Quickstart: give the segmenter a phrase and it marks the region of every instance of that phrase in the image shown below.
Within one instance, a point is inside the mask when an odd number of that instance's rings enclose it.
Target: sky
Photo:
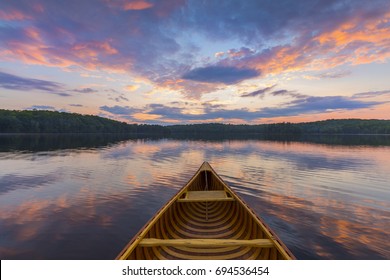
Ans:
[[[239,124],[253,124],[283,122],[302,122],[345,118],[390,119],[390,0],[347,0],[343,1],[323,0],[248,0],[244,1],[158,0],[0,0],[0,109],[19,110],[50,110],[95,115],[132,123],[163,124],[161,125],[217,122]]]

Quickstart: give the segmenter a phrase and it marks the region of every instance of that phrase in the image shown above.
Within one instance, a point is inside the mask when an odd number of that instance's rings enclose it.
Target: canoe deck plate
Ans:
[[[186,192],[184,198],[180,198],[179,197],[178,202],[198,202],[217,201],[234,201],[233,197],[229,196],[227,192],[223,190],[220,191],[190,191]]]

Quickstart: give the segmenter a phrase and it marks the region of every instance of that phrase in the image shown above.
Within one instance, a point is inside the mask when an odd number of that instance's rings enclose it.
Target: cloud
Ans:
[[[153,4],[146,1],[141,0],[138,0],[134,1],[126,1],[123,6],[123,7],[126,11],[129,10],[141,10],[148,9],[154,6]]]
[[[273,89],[276,85],[276,84],[259,90],[253,91],[255,92],[245,93],[240,96],[242,97],[253,97],[258,96],[262,98],[263,98],[266,93]]]
[[[237,50],[238,49],[231,49],[227,51],[228,56],[232,58],[248,57],[249,56],[255,54],[255,51],[246,47],[241,47],[241,48]]]
[[[390,3],[385,0],[363,1],[292,0],[278,1],[237,0],[215,1],[194,1],[174,0],[158,1],[136,0],[108,0],[94,1],[92,9],[89,1],[69,0],[65,2],[48,0],[32,1],[0,1],[0,53],[2,58],[9,60],[18,60],[25,63],[66,68],[74,65],[91,70],[106,70],[125,73],[144,78],[157,86],[177,90],[188,96],[194,93],[197,97],[210,90],[203,83],[231,85],[247,79],[290,71],[308,70],[321,70],[338,66],[387,61],[390,57],[388,39],[390,35]],[[207,57],[205,50],[211,45],[218,45],[221,49],[213,50],[217,57]],[[194,83],[169,84],[165,82],[181,80],[181,76]],[[323,78],[337,78],[347,73],[330,74],[325,72]]]
[[[98,92],[97,90],[90,88],[84,88],[80,89],[74,89],[73,92],[82,93],[94,93]]]
[[[367,92],[357,93],[352,96],[355,98],[368,98],[375,97],[379,96],[386,95],[390,94],[390,90],[385,90],[381,91],[373,91]]]
[[[74,107],[84,107],[84,105],[80,104],[68,104],[69,106]]]
[[[127,101],[127,102],[130,100],[123,95],[121,95],[119,96],[114,99],[116,102],[120,102]]]
[[[226,54],[223,52],[217,52],[213,55],[218,58],[221,57],[222,57]]]
[[[42,110],[57,111],[55,107],[51,106],[41,105],[35,105],[31,106],[27,108],[24,109],[26,110]]]
[[[226,57],[235,58],[246,57],[256,53],[255,51],[249,48],[245,47],[241,47],[240,49],[230,49],[226,52],[217,52],[213,55],[218,58]]]
[[[0,72],[0,87],[6,89],[22,91],[42,91],[46,92],[60,96],[67,97],[71,96],[71,94],[65,92],[64,85],[54,82],[44,80],[27,78],[22,77],[7,73],[3,72]]]
[[[276,84],[269,87],[264,88],[253,92],[247,93],[242,94],[241,97],[257,97],[255,96],[262,98],[267,94],[273,96],[289,96],[295,98],[304,98],[308,97],[307,95],[303,95],[294,91],[282,89],[280,90],[271,91],[276,87]]]
[[[247,108],[229,109],[225,105],[203,103],[197,107],[191,106],[199,113],[190,113],[188,104],[174,102],[169,105],[155,103],[147,105],[142,108],[116,106],[112,107],[103,106],[99,109],[132,121],[154,123],[169,123],[176,122],[185,123],[222,121],[227,122],[230,120],[240,120],[244,122],[250,122],[255,120],[285,116],[291,116],[309,114],[318,114],[341,110],[345,111],[366,108],[370,108],[385,102],[369,102],[357,100],[350,97],[338,96],[328,96],[316,97],[304,95],[283,90],[283,94],[290,95],[296,99],[287,102],[276,107],[268,107],[252,110]]]
[[[58,83],[43,80],[26,78],[10,74],[4,72],[0,72],[0,87],[7,89],[24,91],[39,90],[50,92],[62,90],[62,85]]]
[[[257,70],[245,68],[228,67],[222,66],[207,66],[209,67],[196,68],[184,74],[182,77],[184,79],[202,82],[212,83],[235,84],[243,80],[256,77],[261,74]]]
[[[291,95],[292,92],[287,90],[276,90],[278,91],[273,91],[271,94],[271,95],[276,96],[280,96]]]
[[[279,11],[273,10],[268,14],[274,17],[263,25],[269,27],[271,41],[276,38],[279,43],[273,44],[265,40],[268,33],[261,28],[257,29],[253,19],[253,25],[245,25],[245,31],[252,30],[252,34],[243,32],[242,36],[250,36],[254,38],[245,38],[250,42],[261,47],[255,48],[256,52],[238,58],[225,57],[219,61],[219,65],[228,65],[238,67],[245,67],[261,71],[263,76],[269,74],[277,74],[289,71],[295,71],[304,69],[321,70],[342,65],[357,64],[387,61],[390,57],[390,50],[387,39],[390,35],[390,25],[383,26],[383,22],[390,22],[390,4],[383,1],[377,1],[375,9],[362,2],[357,6],[348,1],[340,5],[335,2],[317,1],[311,5],[304,6],[305,1],[301,1],[296,6],[290,5],[284,5]],[[325,73],[322,78],[339,78],[349,74],[348,72],[334,73]],[[286,13],[287,8],[290,13],[287,17],[279,17],[276,15]],[[258,15],[258,23],[260,26],[262,19],[262,15]],[[258,10],[266,10],[268,9],[260,6]],[[212,33],[214,30],[210,25],[209,29]],[[245,9],[243,17],[249,11]],[[232,31],[225,30],[227,35]],[[253,36],[259,33],[264,36]],[[226,26],[222,23],[217,23],[221,26]],[[213,23],[205,21],[208,25]],[[248,6],[255,5],[251,2]],[[286,4],[291,4],[288,0]],[[224,15],[229,18],[228,14]]]
[[[1,1],[0,10],[13,10],[22,15],[28,15],[28,24],[20,24],[19,17],[13,16],[14,20],[10,24],[1,25],[0,42],[0,52],[9,58],[18,59],[26,63],[62,67],[80,66],[87,69],[98,69],[114,71],[129,72],[144,76],[153,81],[158,78],[151,73],[162,73],[171,68],[170,63],[177,65],[176,60],[171,56],[181,49],[174,38],[169,32],[170,28],[166,28],[166,16],[184,4],[180,1],[168,0],[163,2],[109,0],[95,1],[92,10],[90,3],[70,0],[65,3],[48,0],[40,0],[41,10],[33,9],[34,3],[26,3],[17,0],[8,3]],[[33,29],[34,33],[28,32]]]
[[[344,70],[346,71],[334,72],[327,72],[319,74],[318,77],[321,78],[329,79],[342,78],[347,76],[351,74],[352,72],[348,70]]]
[[[297,99],[287,103],[284,106],[276,107],[263,108],[260,112],[262,117],[290,116],[304,114],[312,114],[328,112],[338,110],[352,110],[372,107],[384,103],[382,102],[367,102],[363,101],[355,100],[351,98],[342,96],[326,96],[318,97],[301,95],[301,97]]]
[[[140,109],[135,108],[127,106],[115,106],[111,107],[107,106],[102,106],[101,105],[100,110],[108,112],[115,115],[119,115],[124,116],[142,112],[142,110]]]
[[[63,92],[50,92],[53,94],[65,97],[68,97],[73,96],[71,94]]]
[[[117,8],[126,11],[140,11],[152,8],[154,4],[147,1],[141,0],[105,0],[106,4],[111,8]]]
[[[311,114],[322,113],[337,110],[351,110],[365,108],[369,108],[381,104],[380,102],[365,102],[351,99],[351,98],[340,96],[312,97],[303,95],[300,95],[300,98],[276,107],[268,107],[259,109],[255,111],[243,108],[244,109],[234,110],[223,109],[221,110],[208,108],[206,111],[205,117],[210,118],[237,119],[241,119],[244,121],[250,121],[262,118],[269,118],[281,116],[289,116],[305,114]]]
[[[138,89],[139,89],[140,86],[138,85],[128,85],[124,88],[128,91],[134,91]]]
[[[307,95],[301,94],[295,91],[287,90],[282,89],[284,90],[279,90],[271,92],[270,95],[275,96],[288,96],[293,98],[297,98],[300,99],[310,97]]]
[[[17,10],[13,9],[10,9],[6,10],[0,10],[0,20],[9,21],[18,21],[27,20],[31,18],[29,16],[24,14]]]

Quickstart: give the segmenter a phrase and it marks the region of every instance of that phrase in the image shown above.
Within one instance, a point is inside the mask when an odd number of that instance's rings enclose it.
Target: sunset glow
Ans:
[[[253,124],[279,122],[296,122],[347,118],[390,119],[390,2],[385,0],[353,1],[304,0],[300,1],[254,1],[136,0],[96,0],[76,1],[38,0],[34,1],[4,0],[0,2],[0,109],[20,110],[43,109],[97,115],[131,123],[170,124],[216,122]]]

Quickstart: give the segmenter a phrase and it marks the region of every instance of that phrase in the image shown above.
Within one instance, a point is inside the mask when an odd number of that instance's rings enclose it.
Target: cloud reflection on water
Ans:
[[[0,170],[0,225],[3,237],[0,243],[0,255],[2,259],[94,259],[111,259],[157,210],[192,176],[203,160],[208,160],[219,174],[264,218],[299,258],[319,259],[390,259],[390,249],[387,245],[390,220],[390,199],[386,182],[390,180],[389,147],[351,147],[291,142],[287,143],[267,141],[181,141],[164,139],[121,142],[98,149],[82,149],[64,155],[62,150],[41,155],[39,162],[34,160],[34,151],[12,159],[13,151],[2,152],[0,163],[9,166]],[[15,165],[20,169],[20,174],[12,170]]]

